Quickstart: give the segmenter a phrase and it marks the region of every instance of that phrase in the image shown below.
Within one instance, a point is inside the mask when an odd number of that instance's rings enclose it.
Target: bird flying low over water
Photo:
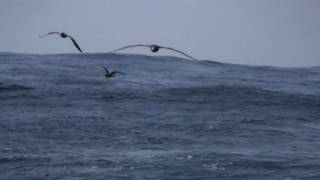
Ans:
[[[120,74],[125,75],[125,73],[118,71],[113,71],[109,69],[104,66],[102,66],[105,71],[105,76],[106,78],[113,77],[116,73]]]
[[[83,52],[78,44],[75,40],[74,38],[67,34],[63,32],[50,32],[44,35],[38,37],[41,38],[42,38],[49,35],[53,35],[55,34],[60,35],[61,38],[70,38],[74,45],[81,53]]]
[[[193,60],[197,60],[196,59],[189,55],[179,50],[169,47],[160,46],[155,44],[148,45],[140,44],[135,44],[137,45],[133,45],[125,46],[121,48],[115,50],[110,53],[114,53],[125,49],[136,47],[145,47],[150,48],[151,52],[155,53],[159,51],[161,49],[165,49],[173,51],[181,54]]]

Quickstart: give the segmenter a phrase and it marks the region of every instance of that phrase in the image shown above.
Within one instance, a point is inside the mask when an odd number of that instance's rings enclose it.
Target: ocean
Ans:
[[[101,53],[83,54],[53,54],[49,55],[0,53],[0,179],[64,179],[69,180],[92,179],[103,179],[190,180],[307,180],[320,180],[320,67],[289,68],[265,66],[236,65],[206,60],[193,61],[169,56],[149,56],[129,54],[105,54]],[[125,72],[125,75],[118,74],[111,78],[105,78],[102,66]]]

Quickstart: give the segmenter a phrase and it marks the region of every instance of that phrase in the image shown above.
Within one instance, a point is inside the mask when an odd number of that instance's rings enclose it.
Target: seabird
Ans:
[[[102,66],[105,71],[105,77],[107,78],[112,77],[117,73],[124,75],[125,75],[125,73],[118,71],[113,71],[103,66]]]
[[[60,35],[61,38],[70,38],[74,45],[81,53],[83,52],[78,44],[74,39],[74,38],[67,34],[63,32],[50,32],[44,35],[38,37],[41,38],[42,38],[46,36],[56,34]]]
[[[179,50],[169,47],[160,46],[155,44],[148,45],[140,44],[135,44],[137,45],[133,45],[125,46],[121,48],[115,50],[110,53],[114,53],[125,49],[136,47],[146,47],[150,48],[151,52],[155,53],[159,51],[161,49],[165,49],[169,50],[174,51],[183,55],[193,60],[197,60],[196,59],[189,55]]]

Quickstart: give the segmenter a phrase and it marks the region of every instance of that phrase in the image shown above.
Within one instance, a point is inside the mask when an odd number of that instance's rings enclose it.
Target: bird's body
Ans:
[[[67,38],[69,36],[65,33],[63,32],[59,34],[61,35],[60,36],[63,38]]]
[[[108,77],[112,77],[118,72],[115,71],[113,71],[109,73],[105,73],[105,77],[110,78]]]
[[[41,38],[42,38],[46,36],[55,34],[60,35],[61,38],[68,38],[72,41],[74,45],[77,49],[79,51],[82,53],[83,52],[78,44],[75,40],[74,38],[67,34],[63,32],[50,32],[44,35],[38,37]]]
[[[158,52],[161,47],[157,45],[150,45],[150,50],[154,53]]]
[[[133,45],[125,46],[121,48],[115,50],[110,53],[114,53],[125,49],[136,47],[145,47],[150,48],[151,52],[156,53],[161,49],[165,49],[173,51],[181,54],[193,60],[197,60],[196,59],[189,55],[179,50],[169,47],[160,46],[155,44],[148,45],[142,44],[135,44],[137,45]]]
[[[105,71],[105,77],[108,78],[113,77],[116,73],[123,74],[124,76],[125,73],[118,71],[113,71],[103,66],[102,66]]]

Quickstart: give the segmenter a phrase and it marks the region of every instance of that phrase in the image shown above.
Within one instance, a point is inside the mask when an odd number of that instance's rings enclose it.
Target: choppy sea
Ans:
[[[66,54],[44,55],[0,53],[0,179],[62,179],[69,180],[92,179],[183,180],[310,180],[320,180],[320,67],[288,68],[228,64],[211,61],[192,61],[173,57],[147,56],[128,54]],[[102,66],[125,72],[125,75],[118,74],[111,78],[105,78]]]

